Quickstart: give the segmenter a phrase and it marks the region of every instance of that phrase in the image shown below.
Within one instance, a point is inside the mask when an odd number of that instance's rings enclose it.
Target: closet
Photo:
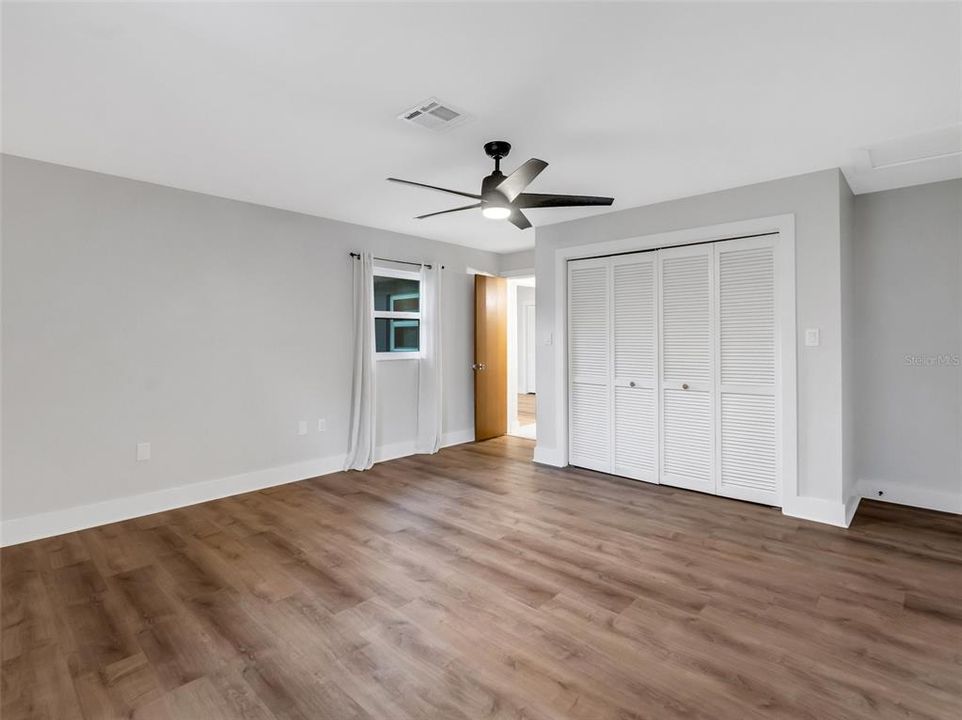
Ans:
[[[568,422],[569,464],[636,479],[773,505],[781,505],[778,449],[775,255],[778,234],[698,244],[568,262]]]

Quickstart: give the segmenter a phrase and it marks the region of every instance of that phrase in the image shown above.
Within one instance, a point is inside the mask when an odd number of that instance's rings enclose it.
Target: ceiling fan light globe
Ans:
[[[509,217],[511,213],[510,208],[499,206],[488,206],[482,209],[482,213],[485,218],[492,219],[505,219]]]

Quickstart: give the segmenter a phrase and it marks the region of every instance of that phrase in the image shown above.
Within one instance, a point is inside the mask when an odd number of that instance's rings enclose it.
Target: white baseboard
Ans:
[[[533,461],[537,463],[557,467],[565,467],[567,463],[564,461],[563,454],[559,449],[553,448],[547,448],[540,445],[536,445],[533,456]]]
[[[7,520],[0,523],[0,547],[12,545],[165,511],[342,471],[344,467],[345,455],[341,454],[196,483]],[[374,452],[378,462],[414,454],[414,442],[393,444],[379,448]],[[469,442],[475,438],[473,429],[444,434],[442,447]]]
[[[821,498],[799,496],[783,500],[782,511],[784,515],[845,528],[849,527],[851,516],[846,503],[837,502]],[[851,513],[854,514],[854,506]]]
[[[899,482],[865,479],[858,480],[856,489],[859,496],[863,498],[958,514],[962,514],[962,488],[956,493],[935,490],[904,482]],[[880,490],[883,494],[879,495]]]
[[[444,434],[442,438],[442,447],[449,447],[470,442],[474,442],[475,437],[474,428],[469,428],[467,429]]]
[[[412,440],[380,446],[375,451],[375,462],[377,463],[409,456],[416,454],[416,443]],[[443,434],[441,448],[443,448],[474,441],[474,429],[469,429]]]
[[[849,498],[848,502],[846,503],[845,526],[849,528],[861,501],[861,496],[856,494]]]
[[[415,443],[412,441],[407,441],[380,446],[375,449],[375,463],[377,463],[409,456],[415,454]]]
[[[512,428],[510,426],[507,434],[511,436],[532,440],[536,440],[537,435],[536,428],[536,423],[525,425],[519,425],[515,424]]]
[[[341,471],[344,465],[345,455],[338,455],[253,471],[237,475],[63,509],[4,521],[0,527],[0,545],[7,546],[169,510]]]

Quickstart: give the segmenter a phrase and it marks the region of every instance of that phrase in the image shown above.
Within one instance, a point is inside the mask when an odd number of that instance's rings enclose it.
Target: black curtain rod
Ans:
[[[729,240],[754,238],[759,237],[765,237],[773,235],[778,235],[780,231],[770,231],[761,233],[739,236],[721,238],[713,240],[700,241],[681,245],[673,245],[660,247],[648,248],[641,250],[632,250],[585,257],[569,258],[565,261],[570,262],[581,260],[602,258],[653,252],[674,247],[684,247],[708,244],[712,244]]]
[[[409,261],[397,260],[379,257],[374,257],[374,260],[378,260],[384,262],[388,262],[400,264],[404,264],[421,267],[422,266],[431,269],[433,265],[429,264]],[[354,258],[360,258],[361,254],[351,251],[350,256]],[[445,266],[441,265],[441,270],[445,269]]]

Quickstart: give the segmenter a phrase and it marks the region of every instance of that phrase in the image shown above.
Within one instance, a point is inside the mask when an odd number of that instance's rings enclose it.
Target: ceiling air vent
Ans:
[[[436,98],[430,98],[398,115],[398,119],[437,132],[444,132],[465,122],[470,116],[447,103],[443,103]]]

